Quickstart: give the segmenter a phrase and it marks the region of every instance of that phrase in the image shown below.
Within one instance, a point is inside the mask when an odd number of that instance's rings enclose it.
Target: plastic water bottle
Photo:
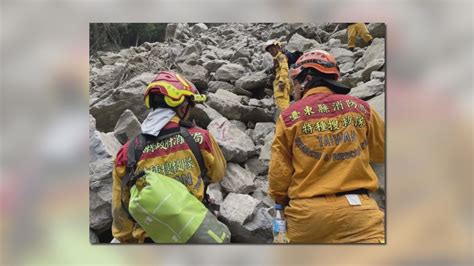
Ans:
[[[275,217],[273,220],[273,229],[274,243],[289,243],[289,242],[286,235],[286,221],[284,217],[283,209],[283,205],[279,204],[275,204]]]

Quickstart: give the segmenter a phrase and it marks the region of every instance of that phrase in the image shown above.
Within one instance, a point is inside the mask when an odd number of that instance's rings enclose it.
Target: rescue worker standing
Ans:
[[[319,50],[303,54],[298,60],[295,67],[291,69],[290,76],[293,80],[295,102],[279,116],[276,126],[276,132],[272,147],[272,157],[269,170],[269,193],[276,203],[286,205],[284,212],[287,220],[287,233],[290,243],[384,243],[384,213],[380,211],[375,201],[368,196],[368,191],[376,191],[378,184],[377,176],[369,164],[370,160],[379,163],[384,162],[384,123],[379,114],[364,101],[347,95],[351,89],[336,81],[340,74],[336,61],[329,53]]]
[[[207,175],[211,182],[218,182],[222,180],[226,167],[226,162],[216,141],[208,131],[195,126],[188,121],[191,110],[195,103],[204,102],[205,96],[200,94],[193,84],[180,75],[170,71],[161,71],[147,87],[144,97],[145,105],[152,110],[142,125],[142,133],[156,137],[162,132],[170,131],[181,126],[187,127],[189,133],[194,139],[201,151],[207,171]],[[201,172],[198,163],[188,145],[183,141],[179,141],[178,134],[159,141],[151,142],[144,148],[143,153],[137,163],[137,171],[148,169],[174,178],[182,182],[195,197],[202,201],[205,195],[205,188],[204,181],[199,177]],[[112,235],[122,243],[143,243],[147,236],[143,229],[131,219],[122,207],[121,200],[121,182],[126,173],[127,157],[129,142],[127,142],[119,151],[116,157],[113,172],[112,201],[112,212],[113,218]],[[129,199],[129,191],[127,191],[126,203]]]
[[[289,106],[290,98],[289,99],[290,90],[289,71],[287,57],[282,53],[281,49],[281,45],[278,41],[274,40],[268,40],[264,46],[265,50],[271,54],[273,58],[275,77],[273,84],[275,103],[280,112],[284,111]]]
[[[353,51],[356,45],[356,38],[357,36],[361,36],[364,42],[369,44],[370,45],[372,43],[373,39],[366,26],[364,23],[351,23],[347,28],[348,42],[348,46],[349,50]]]

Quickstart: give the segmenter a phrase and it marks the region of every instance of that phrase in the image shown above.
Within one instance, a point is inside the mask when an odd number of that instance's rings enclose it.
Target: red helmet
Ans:
[[[294,67],[290,71],[290,77],[293,79],[297,77],[305,68],[311,68],[315,69],[320,72],[326,74],[332,74],[336,75],[336,80],[338,80],[340,76],[339,67],[338,69],[337,63],[333,56],[327,52],[322,50],[316,50],[314,51],[306,52],[298,59]]]
[[[180,75],[171,71],[160,71],[156,76],[152,82],[148,85],[145,92],[144,97],[145,104],[147,108],[150,108],[149,95],[153,93],[161,94],[165,96],[164,99],[167,105],[171,107],[176,107],[183,103],[186,97],[190,99],[194,102],[203,102],[206,100],[206,96],[200,94],[195,85]]]

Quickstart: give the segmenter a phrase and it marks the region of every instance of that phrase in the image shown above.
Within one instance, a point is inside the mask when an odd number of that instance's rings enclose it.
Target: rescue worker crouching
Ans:
[[[273,84],[275,103],[280,112],[284,111],[289,105],[290,99],[289,95],[290,93],[290,89],[289,70],[288,66],[287,57],[283,54],[281,50],[281,45],[279,41],[273,40],[268,40],[264,45],[264,50],[272,55],[274,64],[275,78]]]
[[[193,137],[201,151],[207,171],[207,175],[211,182],[218,182],[222,180],[226,167],[226,161],[217,143],[209,132],[194,125],[188,121],[191,110],[195,103],[204,102],[205,96],[200,94],[193,84],[180,75],[170,71],[161,71],[148,86],[144,94],[145,105],[152,110],[148,115],[141,127],[143,134],[158,136],[161,131],[171,130],[181,126],[188,126],[188,131]],[[194,196],[202,201],[205,195],[205,186],[203,180],[199,177],[200,173],[199,165],[194,157],[192,152],[186,142],[180,142],[177,135],[155,142],[151,142],[144,148],[143,153],[137,163],[137,171],[150,170],[175,178],[185,185]],[[147,237],[145,231],[129,217],[128,213],[122,208],[121,199],[121,182],[126,173],[127,157],[129,142],[126,142],[119,151],[116,157],[113,172],[112,199],[112,212],[113,218],[112,233],[115,238],[122,243],[143,243]]]
[[[272,149],[272,157],[269,169],[269,193],[276,203],[286,205],[284,212],[287,220],[287,236],[292,243],[384,243],[384,213],[380,211],[375,201],[368,196],[368,191],[376,191],[378,184],[377,176],[369,164],[370,160],[379,163],[384,162],[384,123],[379,114],[364,101],[347,95],[351,89],[337,82],[340,74],[336,61],[329,53],[319,50],[305,53],[299,58],[295,67],[291,69],[290,76],[294,82],[294,103],[280,115],[276,125],[276,131]]]

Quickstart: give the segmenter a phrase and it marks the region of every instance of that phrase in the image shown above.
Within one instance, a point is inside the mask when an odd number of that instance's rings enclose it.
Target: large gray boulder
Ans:
[[[242,96],[252,97],[252,93],[251,92],[246,90],[239,87],[234,87],[232,91],[234,94]]]
[[[257,106],[266,109],[273,109],[271,108],[275,107],[274,99],[269,97],[270,98],[264,98],[253,103]],[[250,103],[249,101],[249,105],[251,105]]]
[[[385,23],[370,23],[367,27],[370,33],[373,38],[385,38],[386,36],[386,30]]]
[[[216,60],[210,60],[203,64],[203,67],[206,69],[210,72],[215,72],[223,65],[229,63],[229,62],[224,60],[218,59],[214,59]]]
[[[268,70],[273,68],[273,60],[272,56],[268,53],[264,53],[262,57],[262,65],[264,70]]]
[[[380,94],[384,92],[384,90],[385,84],[377,79],[374,79],[354,88],[350,91],[349,95],[365,100],[372,97]]]
[[[208,196],[209,202],[212,204],[216,206],[221,206],[223,202],[223,197],[222,188],[220,184],[221,183],[212,183],[207,186],[206,193]]]
[[[267,83],[268,83],[269,79],[269,77],[263,72],[257,72],[249,74],[248,74],[242,77],[236,81],[235,86],[250,91],[264,88]]]
[[[101,60],[106,64],[104,65],[112,65],[124,58],[121,54],[119,54],[112,52],[104,52],[106,53],[102,54],[99,55]]]
[[[194,36],[198,37],[204,32],[208,30],[208,27],[203,23],[197,23],[191,27],[191,32]]]
[[[257,187],[251,195],[253,197],[261,202],[259,205],[259,207],[268,208],[268,207],[272,207],[276,204],[275,203],[271,197],[267,194],[268,188],[268,183],[267,186],[265,189],[259,188]]]
[[[217,60],[218,58],[217,54],[213,51],[208,49],[202,52],[202,57],[200,58],[202,58],[204,62],[206,62],[210,60],[212,61],[213,60]]]
[[[380,59],[385,59],[385,39],[381,38],[375,38],[372,43],[367,49],[363,56],[362,55],[362,59],[365,64],[366,65],[370,64],[373,60]]]
[[[189,65],[185,63],[181,63],[183,64],[178,64],[179,72],[195,85],[199,91],[207,90],[208,86],[207,81],[208,77],[208,73],[207,69],[199,65]]]
[[[255,177],[255,174],[244,168],[243,168],[238,164],[232,163],[228,163],[224,178],[221,182],[222,187],[228,192],[231,192],[243,194],[247,194],[255,189],[254,181]]]
[[[257,189],[255,191],[260,190],[266,195],[268,195],[269,185],[268,176],[257,176],[257,177],[254,182]],[[273,204],[272,204],[268,206],[272,206],[274,205],[274,201]],[[257,195],[253,195],[254,197]],[[258,199],[260,198],[255,197]]]
[[[209,48],[217,55],[219,59],[228,60],[233,56],[234,52],[233,50],[229,49],[224,49],[218,48],[214,46],[210,46]]]
[[[241,102],[242,97],[235,94],[231,92],[219,89],[214,93],[209,93],[208,98],[207,104],[223,115],[229,119],[234,120],[239,120],[242,116],[242,112],[244,108]]]
[[[330,38],[327,44],[328,46],[333,48],[338,47],[342,46],[341,45],[341,41],[338,39],[336,39],[332,38],[331,40]]]
[[[246,72],[245,68],[238,64],[231,63],[223,65],[216,70],[215,77],[216,80],[227,81],[233,82],[244,76],[245,72]]]
[[[264,144],[264,140],[269,134],[274,132],[275,128],[275,124],[272,122],[258,122],[260,123],[256,123],[255,127],[250,136],[257,146],[258,144],[262,145]]]
[[[177,23],[168,23],[165,32],[165,41],[172,40],[175,38],[176,31],[177,27]]]
[[[112,197],[112,178],[113,162],[111,158],[106,158],[90,163],[89,168],[89,173],[90,177],[89,182],[89,218],[90,228],[98,232],[102,232],[110,228],[112,221],[111,203]]]
[[[252,155],[256,154],[256,148],[251,138],[225,118],[221,117],[212,121],[208,126],[209,132],[213,135],[220,147],[226,160],[228,161],[240,163],[245,161]]]
[[[271,148],[273,143],[274,133],[275,132],[270,132],[265,138],[263,147],[262,147],[260,152],[259,159],[266,168],[268,169],[270,163],[271,157]]]
[[[201,55],[203,48],[203,46],[201,42],[200,41],[196,41],[184,47],[180,55],[179,54],[179,58],[176,59],[176,62],[185,61],[187,58],[188,57],[194,54],[198,56]]]
[[[207,105],[208,104],[197,104],[192,110],[191,112],[190,119],[192,121],[194,120],[199,127],[206,128],[212,120],[219,118],[223,116],[215,110]]]
[[[91,98],[95,98],[99,96],[104,91],[114,88],[115,81],[119,79],[122,72],[125,68],[125,64],[121,63],[118,63],[113,65],[106,65],[100,68],[92,67],[90,72],[91,94]],[[94,92],[99,92],[99,95],[94,95],[93,96]]]
[[[93,162],[97,160],[107,158],[111,160],[117,153],[121,146],[121,143],[117,140],[112,132],[106,133],[101,132],[97,131],[93,131],[95,132],[89,136],[89,154],[90,162]]]
[[[350,62],[346,62],[348,63],[340,64],[339,65],[341,75],[344,75],[349,74],[354,72],[354,63]]]
[[[273,120],[270,113],[261,108],[253,106],[244,105],[241,103],[243,98],[231,92],[219,89],[214,93],[209,93],[207,104],[227,118],[231,120],[239,120],[243,122],[253,121],[256,122],[268,122]]]
[[[220,214],[224,219],[228,225],[237,225],[242,226],[248,221],[252,219],[254,211],[255,211],[259,201],[248,195],[239,194],[235,193],[229,193],[221,205]]]
[[[251,55],[250,50],[246,47],[242,47],[235,52],[230,59],[231,62],[236,62],[237,59],[244,58],[249,59]]]
[[[380,59],[375,59],[373,60],[368,64],[366,66],[362,71],[362,76],[364,81],[366,81],[370,80],[371,74],[371,73],[380,69],[384,66],[385,62],[386,61],[382,58],[378,58]]]
[[[288,29],[285,27],[277,27],[279,28],[272,29],[268,37],[268,39],[276,39],[280,37],[284,37],[288,35],[290,33]]]
[[[254,243],[262,240],[257,239],[251,235],[251,231],[245,227],[245,223],[251,223],[257,213],[257,206],[259,203],[259,201],[248,195],[239,194],[233,193],[229,193],[220,207],[220,214],[223,221],[229,228],[231,232],[232,236],[232,242]],[[255,230],[254,225],[250,228]]]
[[[239,129],[244,132],[248,129],[247,128],[246,124],[238,120],[231,120],[229,121]]]
[[[228,225],[232,235],[232,242],[239,243],[271,243],[273,238],[272,233],[272,216],[269,212],[271,208],[257,207],[262,204],[260,201],[248,195],[230,193],[224,200],[223,204],[221,205],[220,212],[222,219],[226,225]]]
[[[167,26],[165,33],[165,41],[171,41],[175,39],[179,39],[180,38],[184,36],[182,35],[186,35],[186,31],[188,30],[188,24],[186,23],[169,23]]]
[[[112,174],[114,158],[121,146],[111,131],[107,134],[97,131],[95,128],[95,120],[91,115],[89,118],[89,179],[89,218],[90,228],[100,233],[110,228],[112,222],[111,209]]]
[[[272,222],[273,218],[269,212],[270,208],[257,208],[254,215],[250,221],[243,225],[246,234],[236,234],[234,239],[238,242],[249,243],[263,243],[268,244],[273,242]]]
[[[383,120],[384,118],[385,120],[385,93],[383,93],[369,100],[368,101],[368,102],[372,108],[373,108],[379,113]]]
[[[338,64],[338,65],[346,63],[354,63],[356,60],[356,56],[355,58],[354,53],[349,50],[342,48],[334,48],[329,51],[329,52],[336,60]]]
[[[210,81],[208,84],[208,91],[211,92],[215,92],[220,89],[232,92],[234,88],[235,87],[231,84],[227,82],[221,81]]]
[[[114,135],[121,144],[125,144],[128,140],[137,135],[141,133],[141,124],[133,113],[133,112],[127,109],[122,114],[117,122],[117,123],[114,129]]]
[[[360,82],[363,82],[362,71],[363,70],[361,70],[354,73],[345,76],[340,79],[340,82],[352,88],[357,86]]]
[[[286,46],[286,49],[291,50],[298,50],[303,52],[312,49],[317,49],[321,48],[321,46],[317,41],[312,39],[308,39],[296,33],[291,38]]]
[[[97,129],[103,132],[109,132],[113,130],[121,114],[128,109],[138,116],[138,118],[141,122],[145,118],[148,112],[143,101],[143,94],[148,84],[152,81],[156,74],[148,73],[144,73],[135,77],[113,90],[106,94],[91,105],[90,109],[90,113],[95,117]]]
[[[370,75],[370,79],[377,79],[383,82],[385,79],[385,72],[381,71],[372,71]]]
[[[251,158],[245,162],[245,168],[256,175],[258,175],[265,174],[267,171],[268,173],[268,164],[263,163],[258,157],[253,157]]]

